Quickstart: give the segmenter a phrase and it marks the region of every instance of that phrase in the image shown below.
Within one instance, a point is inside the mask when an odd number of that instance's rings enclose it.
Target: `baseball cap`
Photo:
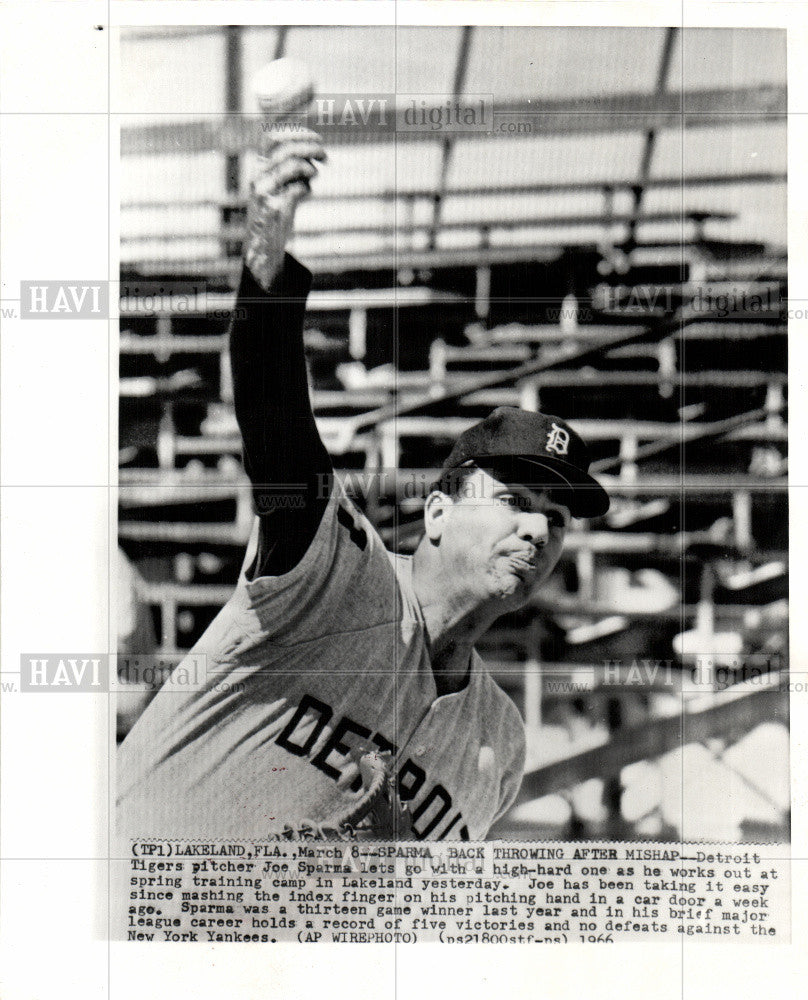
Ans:
[[[562,419],[556,416],[509,407],[498,407],[490,415],[461,434],[443,466],[442,475],[473,462],[485,467],[485,459],[504,460],[522,485],[535,490],[552,490],[569,509],[573,517],[597,517],[606,513],[610,504],[608,495],[601,485],[589,474],[590,459],[587,447],[581,437]]]

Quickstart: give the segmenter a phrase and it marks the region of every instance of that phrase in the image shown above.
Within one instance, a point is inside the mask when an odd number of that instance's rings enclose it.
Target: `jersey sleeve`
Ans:
[[[243,443],[244,463],[251,482],[259,529],[247,573],[248,577],[286,573],[303,558],[317,531],[328,502],[332,466],[317,429],[310,402],[303,339],[305,308],[312,274],[287,253],[282,267],[269,289],[264,291],[245,266],[242,274],[230,331],[230,346],[236,414]]]
[[[526,758],[526,744],[524,724],[518,709],[509,696],[502,693],[505,703],[503,734],[508,749],[507,760],[500,783],[500,797],[497,810],[491,823],[491,827],[504,816],[515,802],[523,781]]]
[[[398,588],[395,572],[383,543],[374,528],[335,481],[314,537],[303,556],[288,572],[279,575],[243,576],[239,587],[245,595],[246,611],[254,617],[254,629],[269,641],[288,644],[372,628],[394,621]],[[255,525],[251,545],[256,545],[259,526]]]
[[[498,809],[494,821],[495,822],[502,818],[515,802],[523,780],[526,755],[523,742],[521,753],[517,753],[503,778],[502,787],[502,793]]]

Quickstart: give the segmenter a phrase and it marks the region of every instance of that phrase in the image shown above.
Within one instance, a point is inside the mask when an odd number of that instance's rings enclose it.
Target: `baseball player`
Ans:
[[[608,496],[588,473],[587,447],[563,419],[502,407],[460,436],[424,506],[424,535],[411,558],[388,553],[371,524],[341,490],[317,430],[309,399],[301,331],[311,274],[285,251],[296,209],[326,156],[320,136],[304,129],[272,141],[249,197],[244,267],[230,337],[235,406],[258,515],[235,592],[193,649],[207,658],[205,679],[191,685],[181,663],[121,746],[118,764],[118,829],[131,836],[263,838],[296,831],[363,826],[352,810],[378,775],[381,760],[388,776],[387,813],[374,809],[366,820],[374,836],[402,830],[418,840],[481,840],[518,794],[525,757],[524,727],[515,705],[493,680],[473,646],[498,617],[521,607],[558,562],[570,518],[599,516],[609,508]]]

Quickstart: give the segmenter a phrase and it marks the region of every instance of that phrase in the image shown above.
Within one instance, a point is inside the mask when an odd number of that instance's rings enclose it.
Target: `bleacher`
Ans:
[[[788,725],[787,702],[776,681],[788,670],[787,350],[785,253],[776,239],[750,239],[743,194],[760,189],[784,193],[784,159],[750,169],[698,169],[683,180],[674,161],[658,155],[655,167],[624,175],[515,184],[505,169],[486,186],[445,173],[442,191],[429,186],[315,193],[293,248],[316,275],[304,334],[315,417],[346,488],[374,522],[388,546],[411,552],[418,539],[421,503],[455,437],[492,408],[503,404],[561,414],[590,442],[597,473],[613,497],[611,512],[594,524],[574,523],[559,568],[528,608],[497,623],[480,646],[496,677],[519,705],[531,735],[528,769],[519,806],[498,832],[545,831],[547,818],[530,803],[560,795],[589,832],[606,829],[632,836],[672,831],[665,807],[630,819],[620,805],[620,775],[638,762],[661,759],[690,741],[721,754],[767,725]],[[214,197],[146,201],[134,191],[126,211],[149,222],[124,236],[122,281],[132,294],[121,300],[120,543],[143,577],[142,598],[152,610],[160,653],[189,650],[232,591],[252,522],[250,487],[240,465],[226,334],[239,267],[244,171]],[[168,125],[132,125],[123,145],[132,155],[159,154]],[[324,215],[364,198],[380,207],[360,221],[312,225],[319,200]],[[195,290],[146,303],[137,294],[138,282],[189,282]],[[559,199],[554,210],[494,213],[504,197]],[[756,820],[773,839],[787,835],[787,806]],[[655,205],[653,196],[677,189],[698,191],[698,205]],[[596,777],[604,782],[596,807],[573,806],[578,790]],[[208,155],[216,136],[186,134],[188,157]],[[769,96],[763,128],[784,122],[785,106]],[[613,136],[628,130],[620,115],[638,103],[625,97],[613,111]],[[758,689],[743,686],[750,662],[765,680]],[[596,198],[587,211],[567,208],[567,196]],[[715,670],[727,667],[732,697],[719,684]],[[637,660],[665,669],[631,675]],[[199,224],[182,229],[183,212]],[[631,129],[645,135],[640,114]]]

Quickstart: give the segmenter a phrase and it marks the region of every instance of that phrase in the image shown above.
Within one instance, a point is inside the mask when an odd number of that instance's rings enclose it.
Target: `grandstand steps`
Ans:
[[[719,694],[686,702],[683,711],[672,716],[643,720],[641,724],[622,728],[611,734],[609,741],[600,746],[580,752],[526,773],[520,791],[518,801],[522,802],[569,788],[593,776],[619,775],[623,768],[638,761],[655,759],[691,743],[705,743],[718,738],[729,743],[736,742],[764,721],[775,720],[789,725],[788,689],[780,683],[777,674],[772,674],[767,683],[755,688],[739,684]]]
[[[429,358],[430,380],[439,386],[451,375],[513,366],[541,356],[541,351],[568,350],[575,345],[606,345],[622,331],[627,336],[644,328],[638,320],[653,321],[658,310],[613,308],[611,324],[511,324],[488,331],[477,325],[472,345],[458,343],[466,322],[481,305],[470,289],[464,294],[424,285],[312,292],[308,314],[325,329],[309,329],[305,337],[315,380],[324,385],[334,381],[338,361],[365,358],[370,365],[399,362],[402,381]],[[195,368],[203,380],[227,390],[226,338],[222,320],[233,309],[233,295],[210,293],[192,295],[169,295],[140,299],[133,295],[120,300],[121,315],[132,328],[121,336],[122,374],[135,377],[165,377],[169,369]],[[750,358],[773,367],[784,366],[785,329],[777,314],[739,322],[730,307],[726,317],[701,320],[696,315],[659,345],[635,344],[612,348],[598,363],[602,371],[629,367],[641,371],[665,371],[685,363],[691,370],[714,365],[718,341],[723,341],[721,364],[728,369],[749,367]],[[725,282],[641,286],[647,302],[664,295],[669,313],[679,300],[699,295],[708,303],[720,302],[721,298],[780,295],[778,282]],[[605,294],[616,302],[635,290],[630,286],[615,286]],[[771,337],[784,338],[772,356]],[[521,300],[511,297],[506,301],[518,311]],[[436,330],[455,344],[433,339]],[[483,313],[498,302],[489,295]],[[194,332],[194,320],[209,332]]]
[[[672,637],[698,620],[704,566],[712,560],[734,560],[735,587],[715,584],[715,626],[742,631],[758,649],[786,627],[784,573],[771,569],[784,554],[787,502],[784,460],[785,327],[777,314],[692,317],[660,342],[615,346],[583,368],[555,368],[515,383],[474,390],[473,381],[582,346],[597,348],[670,320],[672,309],[699,296],[759,295],[765,303],[779,295],[782,271],[757,275],[742,258],[711,263],[694,247],[684,269],[681,248],[668,248],[678,275],[700,274],[704,281],[665,282],[664,269],[620,276],[621,286],[606,287],[606,311],[590,310],[588,323],[541,322],[570,261],[565,250],[500,249],[431,254],[400,250],[375,259],[355,256],[324,263],[314,294],[305,337],[313,384],[312,398],[322,437],[340,464],[357,468],[340,473],[360,506],[365,506],[387,543],[408,551],[421,534],[421,498],[430,485],[449,442],[495,405],[537,406],[572,418],[598,460],[613,460],[618,450],[620,474],[601,476],[614,501],[601,530],[571,531],[560,566],[562,577],[579,580],[593,572],[656,570],[680,584],[683,606],[633,612],[577,594],[536,599],[527,615],[539,615],[547,632],[543,653],[573,665],[635,654],[670,655]],[[146,588],[167,649],[192,645],[230,594],[253,520],[251,488],[235,462],[242,449],[232,411],[224,323],[235,301],[231,292],[194,299],[185,315],[171,312],[185,302],[167,300],[160,316],[143,317],[139,301],[128,303],[130,332],[122,337],[122,371],[143,380],[127,382],[129,420],[152,421],[152,444],[163,468],[121,470],[120,538],[142,563],[153,556],[156,578]],[[347,438],[350,418],[391,405],[408,407],[425,393],[450,394],[460,385],[470,388],[461,399],[436,402],[430,416],[399,416]],[[493,657],[495,675],[527,712],[536,692],[529,668]],[[498,624],[486,639],[492,649],[512,638],[519,656],[534,656],[526,647],[533,630]],[[712,418],[757,411],[754,422],[694,441]],[[364,361],[350,372],[354,387],[336,391],[338,361]],[[635,462],[632,455],[647,443],[669,444],[668,455]],[[598,253],[579,258],[578,274],[594,278]],[[361,270],[365,266],[369,287],[344,292],[338,283],[361,284]],[[530,299],[538,279],[551,296],[546,301]],[[226,268],[234,279],[241,262],[233,260]],[[170,415],[160,420],[159,410],[171,401]],[[222,465],[220,471],[200,469],[202,463]],[[368,477],[381,464],[381,481]],[[724,522],[719,545],[713,529]],[[189,462],[193,473],[174,467]]]
[[[687,443],[688,438],[699,433],[703,426],[695,421],[684,424],[680,422],[584,419],[573,421],[574,428],[587,442],[622,441],[629,437],[637,441],[666,441]],[[379,425],[381,434],[397,439],[413,436],[428,438],[434,441],[454,440],[474,423],[474,418],[458,417],[405,416]],[[176,437],[176,453],[180,455],[209,453],[216,454],[239,454],[242,447],[238,435],[224,435],[214,438],[194,438]],[[726,438],[732,441],[787,442],[786,426],[771,426],[760,423],[733,430]],[[343,421],[338,417],[319,417],[318,427],[325,443],[340,436]]]
[[[546,647],[545,660],[566,656],[571,669],[597,662],[632,662],[638,649],[655,661],[671,665],[676,661],[665,657],[669,646],[660,636],[670,639],[683,628],[698,621],[700,612],[699,603],[678,604],[666,610],[631,610],[579,600],[570,595],[570,610],[558,599],[535,599],[530,607],[545,623],[557,617],[559,621],[616,623],[606,639],[571,646],[561,639]],[[233,584],[205,583],[142,582],[140,589],[141,599],[156,610],[160,616],[163,647],[173,649],[190,647],[220,608],[233,597]],[[509,627],[505,624],[497,626],[479,646],[483,657],[497,662],[507,647],[528,660],[527,665],[504,664],[499,672],[501,681],[512,686],[526,681],[535,668],[534,629]],[[762,637],[781,629],[787,624],[787,608],[782,600],[768,606],[715,604],[714,619],[717,629],[757,629]],[[745,656],[744,663],[764,669],[768,664],[783,662],[779,654],[756,653]]]
[[[782,372],[752,371],[678,371],[670,375],[658,372],[623,370],[601,371],[590,366],[572,371],[553,370],[542,373],[536,380],[542,390],[574,388],[586,384],[593,389],[651,388],[657,391],[668,388],[672,382],[676,389],[685,388],[743,390],[787,385],[787,378]],[[368,387],[336,390],[314,389],[311,395],[314,413],[339,412],[347,414],[355,414],[385,405],[395,398],[405,404],[413,401],[415,392],[428,391],[433,382],[429,372],[393,372],[385,381],[390,385],[375,387],[370,374]],[[211,394],[211,387],[203,385],[196,376],[194,384],[173,389],[167,379],[147,381],[131,385],[133,380],[121,379],[121,396],[142,399],[159,396],[181,401],[184,394],[195,401]],[[520,388],[503,388],[472,392],[460,401],[460,406],[479,406],[518,405]],[[446,385],[463,379],[465,374],[449,372],[441,382]],[[620,398],[626,398],[623,392],[615,394]]]
[[[628,610],[618,606],[583,600],[572,593],[564,601],[556,595],[550,598],[536,597],[529,603],[532,609],[554,614],[596,619],[619,615],[634,621],[652,621],[656,619],[678,624],[684,619],[696,618],[699,609],[697,603],[678,604],[668,609]],[[147,602],[156,604],[165,599],[169,599],[178,604],[205,607],[221,606],[232,597],[235,585],[205,584],[182,584],[171,582],[143,582],[141,589],[142,595]],[[739,622],[751,615],[764,616],[771,622],[787,622],[787,608],[779,598],[767,607],[756,604],[716,604],[716,613],[728,622]],[[516,629],[509,638],[518,645],[523,645],[526,640],[525,629]],[[502,629],[495,634],[500,644],[508,640],[508,630]],[[485,649],[493,639],[487,638],[480,646]]]
[[[232,479],[215,470],[200,470],[191,476],[182,469],[173,470],[124,468],[119,471],[119,500],[123,507],[177,502],[176,498],[182,498],[181,503],[209,499],[233,498],[252,489],[246,473]],[[736,474],[723,478],[710,475],[668,473],[642,476],[631,482],[615,476],[599,475],[600,480],[612,497],[642,498],[687,496],[688,501],[702,501],[711,497],[726,498],[739,491],[748,492],[755,498],[766,499],[769,493],[788,490],[788,481],[784,476],[764,480],[759,476]],[[397,497],[406,502],[419,503],[439,474],[439,467],[387,470],[378,475],[371,471],[338,470],[336,475],[349,494],[361,499],[362,493],[372,481],[383,497]]]
[[[579,325],[565,329],[556,324],[542,324],[532,325],[512,324],[486,331],[478,331],[480,339],[486,338],[493,344],[525,345],[542,344],[561,345],[570,341],[596,344],[609,342],[617,335],[629,336],[642,331],[645,323],[620,324],[592,323]],[[703,321],[692,319],[685,322],[671,333],[671,337],[682,337],[688,340],[746,340],[787,335],[787,327],[776,317],[766,324],[758,321],[739,322],[737,318],[722,320],[712,319]]]
[[[765,553],[786,543],[782,533],[788,520],[787,494],[783,483],[764,488],[758,480],[699,488],[698,476],[676,482],[612,488],[612,509],[599,532],[573,533],[562,561],[576,561],[580,553],[600,561],[618,557],[629,570],[653,567],[681,576],[683,559],[698,566],[701,558],[692,547],[693,539],[713,542],[715,525],[723,524],[719,553],[738,552],[738,574],[744,574],[749,559],[762,566],[772,562]],[[221,570],[235,578],[253,520],[252,491],[247,482],[225,485],[208,477],[209,481],[183,485],[123,485],[118,489],[120,537],[140,545],[188,552],[216,548],[229,568]],[[373,509],[367,509],[388,545],[410,551],[422,533],[422,499],[436,475],[436,470],[424,470],[392,480],[363,475],[341,476],[347,490],[361,509],[372,503]],[[758,585],[748,584],[751,593],[771,594],[780,583],[760,581]],[[662,505],[665,510],[645,519],[636,509]],[[743,601],[744,588],[728,596],[729,602]],[[399,487],[398,512],[392,492]],[[684,518],[688,535],[678,535]],[[680,492],[682,485],[691,486],[690,492]],[[691,582],[697,597],[698,580]],[[636,501],[637,491],[641,490],[642,501]],[[684,574],[690,587],[690,570]]]
[[[736,413],[750,405],[764,410],[773,388],[784,389],[782,380],[753,374],[733,385],[732,379],[679,376],[672,385],[657,378],[598,378],[583,371],[579,378],[542,379],[541,389],[494,389],[471,393],[457,404],[435,405],[432,420],[454,418],[481,419],[498,406],[533,406],[578,423],[597,411],[608,421],[646,421],[682,428],[681,408],[705,407],[719,389],[722,415]],[[237,424],[230,405],[210,401],[217,393],[209,388],[206,392],[198,391],[120,398],[121,444],[133,443],[132,432],[138,428],[138,444],[156,451],[159,444],[167,448],[167,454],[178,454],[173,444],[178,434],[189,440],[181,447],[182,452],[213,455],[239,453],[231,449],[232,439],[238,436]],[[404,406],[415,399],[410,393],[314,393],[314,414],[332,436],[334,445],[344,450],[346,443],[337,428],[349,428],[351,419],[397,400]],[[370,457],[374,449],[374,437],[371,431],[354,438],[349,448]],[[617,453],[606,440],[592,441],[591,454],[598,459]],[[409,454],[411,442],[406,438],[401,458],[407,466],[420,459]],[[743,456],[750,445],[739,435],[738,446],[746,469],[750,464]],[[782,433],[763,447],[784,448],[786,441]],[[436,451],[427,449],[420,460],[440,460]],[[167,402],[171,404],[171,421],[162,419]],[[347,461],[343,450],[338,462],[354,466],[356,461]],[[211,441],[196,448],[194,441]],[[225,441],[221,450],[216,441]]]
[[[717,240],[703,238],[689,243],[655,242],[647,239],[637,246],[622,247],[618,244],[616,248],[625,252],[631,269],[647,267],[676,267],[686,279],[697,274],[704,281],[744,281],[771,280],[785,282],[788,277],[787,258],[784,252],[766,246],[760,242]]]
[[[678,625],[684,620],[698,615],[699,606],[697,602],[678,604],[666,609],[626,609],[609,603],[586,600],[574,593],[563,599],[557,595],[547,598],[539,595],[532,600],[531,605],[534,609],[557,615],[565,615],[574,618],[602,619],[617,615],[636,622],[651,621],[669,622]],[[723,604],[716,602],[715,611],[717,616],[727,622],[741,622],[750,616],[764,616],[769,623],[775,622],[781,624],[787,621],[787,609],[781,599],[777,599],[768,605],[752,603],[747,605],[734,603]]]
[[[730,222],[737,218],[736,213],[722,211],[693,212],[655,211],[614,213],[605,218],[602,212],[583,212],[564,214],[521,215],[517,217],[494,216],[486,219],[441,219],[440,232],[466,236],[468,248],[485,247],[500,240],[507,234],[545,230],[596,227],[607,232],[618,226],[673,223],[697,232],[705,221]],[[152,266],[172,266],[180,272],[188,262],[205,260],[215,246],[224,245],[233,258],[240,254],[244,233],[244,225],[223,225],[214,230],[191,232],[154,232],[147,234],[126,234],[122,237],[123,267],[145,273]],[[294,249],[305,259],[307,246],[312,252],[327,247],[335,257],[339,243],[358,237],[367,237],[362,248],[368,252],[402,249],[416,249],[420,241],[432,231],[433,224],[430,220],[395,220],[391,222],[357,223],[327,227],[296,227]],[[181,248],[174,261],[165,249],[172,245]],[[190,254],[187,247],[197,247],[196,255]]]
[[[335,291],[311,291],[306,304],[307,313],[417,307],[464,302],[464,297],[452,292],[421,286],[400,286],[389,288],[354,288]],[[236,299],[235,294],[207,293],[192,295],[187,294],[159,296],[153,294],[143,301],[134,296],[122,298],[119,303],[120,319],[210,317],[222,318],[232,312]]]
[[[386,469],[402,464],[406,467],[417,454],[437,462],[441,453],[446,451],[445,442],[454,438],[475,422],[475,418],[410,417],[382,426],[378,435],[368,433],[346,438],[343,417],[322,417],[317,419],[322,440],[333,456],[341,456],[344,464],[374,468],[380,466]],[[583,427],[579,432],[589,444],[593,455],[602,454],[607,443],[619,443],[624,467],[631,468],[633,452],[640,441],[659,441],[686,448],[687,466],[694,471],[731,475],[738,462],[737,452],[728,450],[717,454],[714,442],[690,442],[680,423],[611,420],[602,422],[604,426],[593,432]],[[239,457],[243,449],[239,435],[211,437],[172,435],[156,445],[163,467],[170,468],[183,460],[196,458],[218,460],[226,456]],[[788,436],[785,426],[771,426],[761,423],[733,430],[726,437],[727,445],[740,447],[744,468],[750,465],[750,447],[759,446],[777,447],[786,445]],[[611,457],[616,449],[608,448],[605,452]],[[587,421],[576,420],[576,429]],[[699,423],[687,425],[698,431]]]
[[[565,539],[566,554],[584,551],[594,554],[621,555],[642,554],[661,555],[680,561],[686,554],[686,545],[703,537],[706,543],[714,540],[705,532],[679,533],[669,536],[646,532],[588,531],[570,530]],[[252,521],[243,523],[162,521],[158,522],[129,520],[119,521],[119,536],[128,541],[161,542],[178,545],[246,546],[252,527]],[[774,558],[785,559],[785,553],[765,552],[751,549],[743,554],[750,560],[769,561]],[[420,521],[411,526],[414,530],[408,533],[420,538],[422,526]],[[384,531],[383,535],[390,535],[391,531]]]
[[[619,563],[632,571],[646,567],[655,568],[679,576],[683,574],[683,564],[686,559],[699,567],[704,561],[696,549],[687,549],[698,541],[730,556],[733,551],[741,558],[756,562],[766,562],[786,559],[786,539],[787,520],[774,524],[758,515],[755,535],[728,515],[725,524],[728,534],[717,543],[712,530],[716,520],[708,512],[700,515],[684,506],[684,517],[687,530],[683,532],[679,517],[674,521],[667,534],[652,530],[620,531],[598,530],[568,533],[562,559],[575,556],[579,550],[593,557],[620,557]],[[412,553],[423,532],[423,520],[418,512],[409,518],[403,515],[393,523],[379,524],[378,531],[388,548],[405,553]]]
[[[490,332],[488,346],[450,345],[438,340],[435,352],[442,352],[444,362],[489,363],[494,362],[503,367],[532,356],[534,345],[559,347],[573,343],[591,344],[610,343],[619,333],[628,336],[642,331],[643,325],[579,326],[565,332],[555,325],[545,325],[533,327],[508,327]],[[189,335],[172,334],[164,328],[164,332],[154,335],[140,335],[125,331],[121,336],[119,346],[122,354],[152,354],[163,359],[173,354],[220,353],[227,348],[227,338],[225,334]],[[671,333],[671,339],[683,339],[688,343],[698,341],[747,341],[787,336],[787,327],[774,320],[770,323],[741,323],[736,320],[724,322],[712,320],[701,322],[691,321]],[[463,301],[460,297],[425,289],[431,297],[422,301],[380,302],[373,306],[355,306],[335,303],[329,310],[324,307],[320,311],[347,311],[372,308],[385,309],[414,307],[420,305]],[[647,347],[655,353],[657,345],[641,345]],[[312,338],[311,348],[316,349],[316,340]],[[612,348],[613,352],[626,349]]]
[[[126,333],[121,335],[119,347],[122,354],[147,354],[162,359],[174,354],[220,354],[227,349],[228,339],[226,335],[213,335],[191,336],[186,335],[166,336],[142,336]]]
[[[542,244],[482,246],[426,249],[399,246],[368,251],[342,252],[338,254],[296,250],[297,254],[314,273],[316,287],[374,287],[386,283],[407,284],[415,274],[429,275],[432,283],[469,294],[489,283],[501,271],[505,278],[504,289],[511,285],[510,271],[517,266],[554,266],[574,254],[577,261],[588,254],[600,260],[600,251],[594,244],[583,242],[568,246]],[[786,280],[786,263],[784,257],[769,253],[761,245],[722,241],[690,240],[686,238],[675,242],[643,243],[630,250],[630,260],[640,265],[673,267],[685,277],[695,265],[706,280],[748,280],[762,277]],[[223,258],[218,252],[212,255],[198,254],[168,261],[164,258],[131,260],[122,264],[122,281],[131,283],[140,280],[204,280],[214,287],[235,289],[243,265],[240,258]],[[493,290],[496,295],[500,282],[493,280]]]
[[[624,476],[632,474],[642,456],[643,442],[682,452],[690,471],[732,475],[739,467],[756,471],[762,468],[761,478],[765,482],[780,474],[784,463],[780,450],[786,447],[788,435],[782,416],[781,384],[777,379],[774,388],[767,386],[759,407],[745,423],[718,434],[712,423],[678,420],[674,411],[675,398],[666,404],[668,420],[616,419],[576,419],[574,390],[564,397],[569,405],[561,408],[589,444],[593,456],[621,466]],[[518,401],[499,395],[460,409],[470,416],[406,416],[381,422],[376,429],[355,434],[350,412],[339,415],[318,415],[317,423],[324,442],[341,465],[388,469],[414,466],[413,457],[439,464],[445,447],[440,444],[454,439],[490,408],[487,404]],[[232,410],[196,405],[199,416],[193,426],[204,433],[187,433],[192,425],[164,416],[157,427],[156,410],[151,417],[152,436],[126,442],[154,450],[163,468],[171,468],[193,458],[215,461],[241,454],[241,444]],[[578,388],[581,401],[591,397],[583,384]],[[665,470],[656,458],[648,467],[656,472]],[[543,394],[543,407],[548,410],[549,391]],[[150,411],[146,408],[139,414],[144,421]],[[715,448],[716,439],[723,441],[721,450]]]
[[[702,223],[708,220],[727,222],[738,218],[736,213],[717,210],[706,212],[687,212],[662,210],[639,213],[616,213],[606,217],[601,213],[586,212],[513,217],[495,216],[488,219],[441,219],[440,229],[445,232],[467,232],[489,235],[494,232],[527,229],[548,229],[595,226],[641,225],[651,223]],[[305,245],[306,241],[315,238],[337,241],[346,236],[367,236],[400,241],[405,247],[409,241],[405,238],[428,233],[434,225],[431,220],[340,224],[327,227],[298,225],[295,229],[295,245]],[[241,223],[234,225],[223,225],[214,230],[155,232],[147,234],[124,234],[121,238],[122,247],[138,246],[142,248],[180,243],[224,241],[232,248],[233,255],[240,254],[245,227]]]
[[[506,266],[523,263],[552,263],[562,256],[564,249],[560,246],[530,244],[429,249],[404,247],[386,248],[374,252],[364,251],[333,253],[301,253],[299,248],[294,251],[317,278],[342,277],[349,275],[368,275],[387,272],[391,276],[408,270],[425,271],[452,269],[469,269],[473,274],[479,267]],[[189,279],[206,279],[236,288],[243,265],[241,258],[224,258],[220,255],[210,256],[200,254],[167,260],[163,257],[131,257],[121,262],[121,281]]]
[[[671,189],[679,190],[683,187],[723,187],[727,185],[786,183],[787,173],[774,170],[753,170],[744,172],[700,173],[683,176],[679,173],[648,177],[645,182],[646,190]],[[581,193],[612,194],[618,191],[631,192],[637,185],[636,177],[582,180],[566,178],[538,182],[497,184],[497,194],[502,195]],[[206,208],[232,213],[233,218],[246,218],[247,198],[244,192],[222,193],[216,198],[180,198],[165,200],[136,199],[123,201],[122,209],[127,211],[180,210],[183,214]],[[380,202],[392,205],[397,202],[408,204],[418,201],[433,202],[434,187],[396,186],[372,192],[351,189],[335,192],[319,192],[316,197],[319,203]],[[761,243],[702,240],[705,246],[718,247],[723,254],[735,253],[761,254],[765,248]],[[459,185],[452,187],[451,197],[485,197],[491,194],[491,185]]]

